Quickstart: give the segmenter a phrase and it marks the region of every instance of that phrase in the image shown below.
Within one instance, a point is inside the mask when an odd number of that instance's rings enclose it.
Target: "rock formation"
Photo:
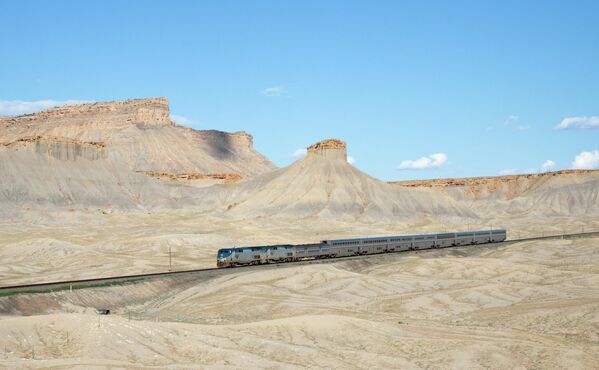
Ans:
[[[175,174],[163,172],[149,171],[145,172],[141,172],[149,176],[160,179],[179,180],[203,180],[205,179],[222,180],[226,183],[231,183],[236,182],[242,180],[241,176],[237,174],[227,173],[216,173],[212,174],[192,173],[185,173]]]
[[[294,219],[308,217],[354,220],[395,220],[429,216],[466,217],[473,215],[468,209],[446,195],[427,189],[407,189],[391,185],[368,176],[346,162],[346,143],[335,139],[329,139],[307,147],[307,155],[286,168],[252,178],[239,183],[203,189],[201,197],[205,205],[215,211],[219,210],[229,217],[280,217]]]
[[[215,182],[230,182],[273,170],[275,166],[267,159],[253,149],[252,136],[244,132],[228,133],[212,130],[199,131],[177,125],[170,121],[168,102],[165,97],[63,106],[24,116],[0,118],[0,204],[4,211],[10,212],[11,206],[19,208],[53,206],[117,208],[177,207],[193,205],[195,201],[189,195],[195,190],[182,184],[174,186],[159,179],[206,179]]]
[[[212,130],[196,130],[178,125],[170,121],[168,102],[165,98],[145,99],[65,106],[23,116],[0,118],[0,214],[10,214],[17,208],[56,206],[126,209],[139,208],[146,209],[192,207],[212,214],[235,218],[280,217],[293,219],[303,217],[393,222],[399,220],[482,217],[490,213],[509,215],[516,214],[599,215],[599,172],[563,171],[553,173],[489,178],[451,179],[387,183],[372,178],[346,162],[346,143],[336,139],[320,141],[308,147],[306,156],[286,168],[277,170],[271,162],[253,149],[253,137],[245,132],[228,133]]]
[[[229,133],[212,130],[195,130],[171,123],[167,98],[152,98],[119,101],[70,105],[50,109],[37,113],[14,117],[0,118],[0,146],[10,147],[17,143],[26,143],[55,142],[56,150],[63,143],[95,143],[106,148],[107,157],[118,162],[133,171],[157,171],[175,174],[182,173],[231,173],[246,177],[271,171],[276,167],[266,158],[254,150],[252,136],[244,132]]]
[[[332,158],[336,158],[344,160],[347,160],[346,143],[343,141],[336,139],[328,139],[316,143],[312,145],[307,148],[307,155],[312,156],[314,155]]]
[[[148,99],[134,99],[122,101],[103,102],[66,105],[49,109],[36,113],[13,117],[0,117],[0,129],[13,128],[5,133],[12,136],[20,135],[25,129],[32,133],[40,132],[45,134],[53,132],[58,136],[73,136],[80,138],[93,135],[91,128],[102,129],[111,129],[128,126],[133,124],[152,125],[158,126],[170,124],[168,100],[164,98],[150,98]],[[73,132],[73,128],[80,128],[79,132]],[[62,132],[68,135],[58,135]],[[102,135],[99,131],[96,135]]]
[[[440,179],[418,180],[413,180],[395,181],[389,183],[395,185],[409,187],[460,187],[464,186],[471,187],[485,187],[489,188],[491,192],[497,191],[502,184],[507,184],[525,180],[540,180],[558,176],[561,177],[573,175],[599,174],[599,170],[560,170],[551,172],[526,174],[498,176],[475,177],[465,178],[450,178]]]
[[[562,170],[553,172],[489,177],[481,177],[449,179],[415,180],[392,182],[396,186],[414,188],[428,188],[442,191],[457,200],[468,204],[471,209],[475,210],[480,214],[484,214],[491,210],[495,213],[507,213],[514,214],[534,212],[545,215],[570,215],[577,214],[586,215],[599,214],[599,170]]]

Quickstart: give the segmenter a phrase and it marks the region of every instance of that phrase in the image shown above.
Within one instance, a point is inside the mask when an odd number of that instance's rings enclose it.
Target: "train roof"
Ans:
[[[223,248],[218,249],[220,250],[237,249],[241,249],[260,248],[281,247],[290,247],[295,245],[289,244],[277,244],[275,245],[263,245],[247,246],[231,247]]]
[[[415,234],[414,235],[410,235],[388,236],[368,237],[362,238],[358,238],[340,239],[326,240],[324,241],[337,242],[345,242],[363,240],[369,240],[388,239],[393,238],[410,237],[431,236],[438,235],[436,234]]]
[[[391,236],[368,237],[364,238],[333,239],[325,240],[323,242],[329,241],[330,242],[346,242],[362,240],[390,239],[406,237],[411,237],[409,238],[418,237],[429,237],[438,235],[443,234],[452,234],[471,233],[494,232],[501,231],[505,232],[505,229],[491,229],[487,230],[476,230],[456,232],[448,232],[428,234],[411,234]]]

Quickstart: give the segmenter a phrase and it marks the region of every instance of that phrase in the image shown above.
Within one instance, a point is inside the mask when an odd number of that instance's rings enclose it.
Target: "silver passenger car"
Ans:
[[[220,249],[217,254],[217,267],[228,267],[259,264],[289,262],[310,259],[332,258],[372,254],[397,252],[411,250],[417,250],[498,242],[505,241],[507,237],[506,229],[496,229],[494,230],[486,230],[459,232],[430,234],[409,235],[385,237],[325,240],[320,243],[296,245],[277,245],[233,248]]]

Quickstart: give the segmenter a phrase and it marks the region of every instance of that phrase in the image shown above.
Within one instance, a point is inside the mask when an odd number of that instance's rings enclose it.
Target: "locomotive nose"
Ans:
[[[217,260],[217,267],[225,267],[229,265],[230,263],[230,258],[228,257],[218,257]]]

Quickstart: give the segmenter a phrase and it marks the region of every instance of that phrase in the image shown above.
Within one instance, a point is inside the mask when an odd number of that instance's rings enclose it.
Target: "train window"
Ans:
[[[260,256],[258,255],[254,255],[253,258],[256,259],[260,259]]]
[[[287,253],[287,256],[291,256],[294,254],[292,253]]]

